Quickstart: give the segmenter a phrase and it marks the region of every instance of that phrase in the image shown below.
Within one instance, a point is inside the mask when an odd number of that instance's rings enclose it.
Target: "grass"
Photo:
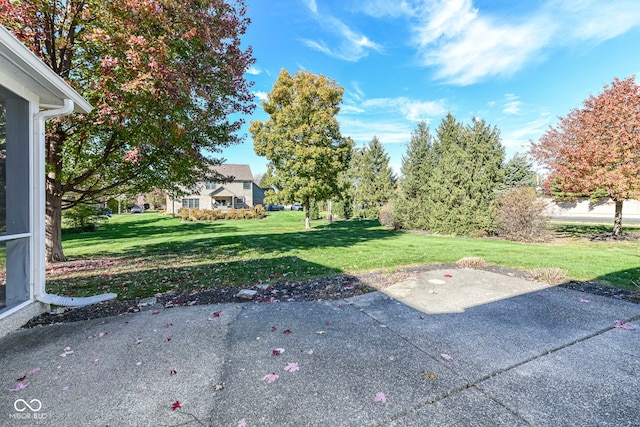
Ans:
[[[359,221],[315,222],[311,231],[304,231],[303,212],[272,212],[265,220],[246,220],[205,223],[182,222],[178,219],[153,213],[115,216],[97,232],[65,235],[63,241],[64,252],[73,262],[49,266],[47,285],[50,292],[66,295],[83,296],[106,292],[116,292],[124,299],[149,296],[172,289],[188,290],[219,286],[249,286],[259,283],[301,280],[311,278],[376,270],[390,272],[406,266],[436,263],[454,263],[463,257],[481,257],[489,263],[517,269],[556,268],[566,270],[568,278],[603,282],[619,287],[633,289],[636,283],[640,283],[640,241],[592,242],[583,238],[591,231],[590,226],[555,224],[561,238],[546,244],[525,244],[500,240],[448,237],[390,231],[380,226],[377,221]]]

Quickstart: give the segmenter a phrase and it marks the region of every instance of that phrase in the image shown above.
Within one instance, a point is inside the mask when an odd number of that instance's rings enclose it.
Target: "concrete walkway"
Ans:
[[[584,426],[640,426],[640,305],[533,283],[512,277],[471,270],[442,270],[423,273],[384,290],[347,300],[306,303],[252,303],[171,308],[151,307],[137,314],[17,331],[0,340],[0,425],[112,426],[211,426],[410,426],[495,425]]]

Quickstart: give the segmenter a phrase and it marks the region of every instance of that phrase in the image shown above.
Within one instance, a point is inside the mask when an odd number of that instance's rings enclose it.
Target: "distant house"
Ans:
[[[173,199],[171,195],[167,195],[167,211],[175,213],[182,207],[205,209],[219,209],[223,210],[233,208],[238,209],[249,208],[258,205],[262,205],[264,201],[264,192],[254,181],[249,165],[224,164],[213,168],[218,174],[230,178],[230,182],[199,182],[192,193]]]

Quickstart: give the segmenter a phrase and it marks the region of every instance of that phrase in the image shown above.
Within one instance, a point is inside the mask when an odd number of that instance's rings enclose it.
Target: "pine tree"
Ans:
[[[366,207],[367,217],[377,217],[379,208],[390,200],[395,190],[396,182],[395,176],[389,164],[389,157],[378,138],[374,136],[367,146],[356,156],[356,159],[354,171],[356,175],[356,182],[355,201],[357,205]]]
[[[491,230],[493,224],[491,206],[503,177],[502,165],[504,157],[504,149],[501,144],[498,128],[487,125],[485,121],[474,119],[473,124],[465,126],[457,120],[449,113],[441,123],[437,131],[437,139],[434,145],[435,160],[425,202],[429,213],[428,228],[432,231],[444,234],[468,235]]]
[[[532,187],[536,185],[536,176],[531,163],[526,155],[518,153],[515,153],[505,164],[503,167],[504,172],[503,187],[503,191],[508,191],[517,187],[526,186]]]
[[[398,196],[394,202],[394,208],[393,212],[394,218],[403,228],[414,229],[428,229],[428,211],[425,197],[427,193],[434,161],[433,150],[433,140],[427,122],[419,122],[413,133],[405,155],[402,159],[401,173],[403,177],[399,183],[399,191]]]

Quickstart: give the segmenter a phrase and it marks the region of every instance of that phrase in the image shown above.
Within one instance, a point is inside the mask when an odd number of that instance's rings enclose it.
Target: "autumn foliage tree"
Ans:
[[[541,163],[547,166],[550,171],[548,183],[554,197],[560,200],[570,200],[580,196],[589,196],[593,201],[607,197],[615,201],[615,213],[613,235],[618,236],[622,234],[622,207],[625,200],[640,197],[640,88],[635,82],[634,76],[623,80],[615,79],[610,85],[606,85],[603,92],[597,96],[592,95],[583,102],[583,108],[573,110],[554,127],[550,127],[543,135],[537,143],[532,143],[531,153]]]
[[[342,99],[343,88],[330,78],[305,71],[298,71],[293,77],[283,68],[269,95],[262,103],[265,112],[270,115],[267,121],[256,121],[251,124],[250,131],[253,137],[255,153],[269,159],[268,172],[271,176],[270,182],[279,192],[268,191],[267,199],[284,203],[300,202],[304,207],[306,214],[305,228],[309,228],[309,211],[312,203],[325,200],[340,194],[342,190],[340,175],[348,166],[352,151],[353,141],[342,136],[336,116]]]
[[[102,197],[125,193],[142,193],[156,186],[173,192],[203,179],[215,180],[208,166],[222,161],[212,157],[224,147],[240,142],[241,115],[251,113],[254,107],[250,84],[243,75],[254,61],[250,49],[242,49],[240,40],[249,22],[243,0],[204,0],[200,1],[152,0],[0,0],[0,23],[9,29],[55,72],[63,78],[95,107],[90,114],[50,121],[46,136],[47,179],[46,184],[46,247],[48,261],[65,260],[60,241],[61,210]]]

